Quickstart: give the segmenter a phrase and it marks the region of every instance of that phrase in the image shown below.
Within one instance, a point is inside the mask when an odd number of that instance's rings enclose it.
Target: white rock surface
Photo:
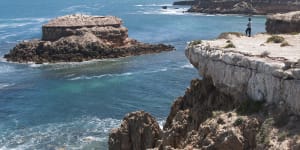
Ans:
[[[281,100],[288,104],[295,113],[300,114],[300,41],[300,35],[281,35],[293,46],[280,47],[280,44],[266,43],[267,38],[271,35],[261,34],[251,38],[242,36],[242,37],[231,36],[230,40],[237,48],[225,48],[227,39],[221,39],[209,41],[202,41],[202,44],[194,45],[189,44],[186,50],[186,55],[190,61],[199,71],[200,75],[204,77],[208,76],[212,77],[215,86],[223,91],[232,95],[237,99],[243,99],[248,97],[254,100],[260,101],[265,100],[271,103],[279,103]],[[261,53],[267,50],[270,54],[266,57],[261,57]]]

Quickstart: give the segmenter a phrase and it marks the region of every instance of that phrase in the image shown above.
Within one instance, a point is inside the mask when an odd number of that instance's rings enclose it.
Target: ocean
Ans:
[[[196,69],[189,63],[184,54],[184,50],[188,41],[200,39],[214,39],[222,32],[232,31],[237,32],[244,32],[247,22],[247,16],[239,15],[216,15],[183,13],[188,7],[172,6],[172,0],[73,0],[66,1],[56,0],[47,1],[35,0],[12,0],[0,2],[0,54],[1,58],[0,65],[0,149],[18,149],[22,150],[45,149],[107,149],[108,134],[111,128],[118,127],[125,114],[133,111],[144,110],[154,115],[162,126],[169,112],[172,102],[179,96],[183,95],[191,80],[195,78],[200,78]],[[129,36],[140,41],[150,43],[161,43],[170,44],[176,46],[176,51],[115,59],[97,60],[78,63],[38,64],[20,64],[6,62],[2,57],[17,43],[24,40],[36,39],[41,37],[41,26],[52,18],[73,13],[93,15],[112,15],[122,18],[125,26],[129,29]],[[253,33],[264,32],[265,16],[253,16]],[[169,6],[166,10],[160,7]]]

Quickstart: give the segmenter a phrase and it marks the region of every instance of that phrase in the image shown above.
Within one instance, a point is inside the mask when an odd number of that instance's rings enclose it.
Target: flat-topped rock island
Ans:
[[[4,57],[9,61],[22,63],[33,62],[37,63],[52,62],[77,62],[95,59],[115,58],[136,55],[161,52],[164,51],[169,51],[175,48],[171,46],[162,44],[150,44],[142,43],[128,37],[128,29],[122,25],[122,19],[112,16],[99,16],[77,15],[67,15],[50,20],[47,24],[43,25],[42,30],[42,40],[35,40],[25,41],[18,44],[7,54]]]

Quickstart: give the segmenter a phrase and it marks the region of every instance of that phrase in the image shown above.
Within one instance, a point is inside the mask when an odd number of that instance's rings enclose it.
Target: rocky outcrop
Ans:
[[[173,2],[173,5],[191,5],[195,4],[195,1],[193,0],[186,0],[182,1],[177,1]]]
[[[162,132],[158,124],[154,118],[149,114],[142,111],[136,111],[138,112],[133,112],[124,117],[123,121],[120,127],[120,128],[112,130],[109,136],[109,149],[112,150],[145,150],[145,149],[157,147],[159,145],[159,141],[161,137]]]
[[[201,80],[193,80],[190,87],[186,91],[184,96],[180,97],[173,103],[162,132],[162,135],[154,149],[166,150],[179,149],[202,149],[231,150],[256,149],[300,149],[300,128],[298,125],[300,122],[299,112],[300,108],[299,102],[300,78],[300,55],[299,51],[300,47],[299,41],[300,35],[279,35],[287,42],[291,44],[288,46],[280,46],[280,43],[271,43],[268,39],[274,39],[272,35],[262,34],[250,38],[236,33],[222,34],[219,39],[208,41],[196,41],[190,42],[186,49],[186,55],[192,64],[198,69],[200,74],[204,78]],[[112,148],[114,143],[110,143]],[[140,128],[144,128],[142,124]]]
[[[267,18],[266,25],[266,30],[267,32],[272,34],[285,33],[300,33],[300,11],[297,11],[293,12],[282,14],[269,15]]]
[[[200,81],[202,80],[193,80],[191,83],[191,88],[188,89],[183,97],[179,97],[174,103],[171,108],[170,114],[169,114],[164,126],[163,143],[164,146],[170,146],[176,148],[184,148],[187,144],[188,137],[189,132],[198,130],[200,124],[208,118],[212,116],[212,112],[215,110],[222,110],[226,111],[234,109],[237,103],[228,95],[219,92],[213,85],[210,79]]]
[[[169,45],[157,44],[148,44],[142,43],[128,37],[128,29],[122,26],[122,22],[119,18],[111,16],[98,16],[76,15],[69,15],[67,16],[59,17],[42,26],[43,30],[42,40],[37,40],[25,41],[18,44],[7,54],[4,56],[8,61],[21,62],[19,63],[28,62],[34,62],[38,63],[51,62],[59,62],[82,61],[93,59],[113,58],[160,52],[173,50],[175,48]]]
[[[150,149],[170,150],[177,149],[201,149],[232,150],[255,149],[297,149],[300,145],[300,127],[296,125],[299,124],[300,120],[298,116],[292,114],[283,103],[279,105],[275,105],[247,100],[242,100],[236,101],[233,97],[222,92],[216,88],[210,78],[205,78],[201,80],[198,79],[191,81],[191,86],[186,91],[184,96],[178,98],[173,104],[160,137],[155,140],[156,145],[147,147]],[[109,149],[133,149],[130,145],[140,145],[146,143],[142,140],[139,140],[141,131],[149,128],[149,124],[156,124],[153,122],[149,123],[148,119],[139,119],[142,117],[136,117],[141,112],[136,112],[128,116],[135,116],[135,117],[126,117],[121,125],[119,129],[112,129],[109,140]],[[132,136],[132,140],[128,140],[129,134],[139,134]],[[152,136],[142,136],[152,141]],[[156,133],[158,130],[155,126],[152,133]],[[136,147],[141,150],[148,149],[145,147]],[[131,122],[131,128],[127,125]],[[124,147],[119,147],[123,143]],[[133,119],[129,122],[128,118]]]
[[[242,99],[249,98],[256,101],[266,101],[270,103],[278,103],[283,102],[289,105],[294,112],[295,113],[300,114],[300,103],[299,99],[300,95],[300,54],[298,50],[300,47],[299,43],[296,39],[300,38],[300,35],[281,35],[291,46],[280,46],[280,44],[272,43],[267,43],[268,39],[271,35],[257,35],[253,38],[243,37],[237,37],[233,36],[231,40],[225,39],[221,39],[210,41],[202,41],[202,44],[194,45],[190,44],[186,50],[186,55],[190,61],[199,71],[202,76],[207,77],[211,77],[215,86],[220,90],[228,94],[232,94],[235,99]],[[234,45],[234,48],[226,48],[230,44]]]
[[[262,14],[279,13],[299,10],[300,6],[300,3],[296,0],[246,0],[242,1],[238,0],[196,0],[195,4],[187,11],[192,12],[209,13],[216,14],[214,13],[229,14],[245,14],[249,15],[254,14]]]

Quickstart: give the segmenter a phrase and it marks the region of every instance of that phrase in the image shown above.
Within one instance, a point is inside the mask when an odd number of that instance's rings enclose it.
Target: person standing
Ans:
[[[246,31],[246,36],[251,37],[251,29],[252,23],[251,18],[248,18],[248,22],[247,27],[245,33]]]

